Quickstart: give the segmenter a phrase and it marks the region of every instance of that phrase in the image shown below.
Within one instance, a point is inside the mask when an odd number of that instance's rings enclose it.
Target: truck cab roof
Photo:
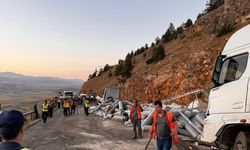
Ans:
[[[222,55],[227,55],[225,54],[229,53],[243,49],[247,47],[250,47],[250,24],[242,28],[233,34],[228,41],[223,50]]]

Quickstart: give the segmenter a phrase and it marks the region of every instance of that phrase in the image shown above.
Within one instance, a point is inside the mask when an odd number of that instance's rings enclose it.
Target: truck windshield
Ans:
[[[246,53],[239,55],[235,56],[225,59],[223,63],[219,80],[219,83],[222,84],[234,81],[240,79],[240,78],[243,74],[246,69],[247,65],[248,57],[248,53]]]

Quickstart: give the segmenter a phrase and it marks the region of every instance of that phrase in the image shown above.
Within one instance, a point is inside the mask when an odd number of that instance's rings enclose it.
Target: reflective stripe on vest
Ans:
[[[137,106],[138,118],[138,120],[141,120],[142,119],[141,108],[140,106]],[[132,121],[134,117],[134,106],[131,106],[130,109],[130,117]]]
[[[44,103],[42,106],[42,111],[44,112],[48,112],[48,109],[49,105]]]

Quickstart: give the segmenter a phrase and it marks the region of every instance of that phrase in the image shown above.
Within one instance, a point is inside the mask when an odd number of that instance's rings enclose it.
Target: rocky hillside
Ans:
[[[156,63],[146,64],[146,61],[151,57],[154,47],[151,47],[146,51],[138,55],[133,57],[133,68],[131,77],[125,79],[120,76],[115,76],[114,73],[116,66],[112,67],[109,71],[103,73],[99,76],[89,79],[82,87],[81,92],[85,92],[91,89],[102,96],[103,91],[106,86],[115,86],[121,88],[121,98],[128,100],[134,95],[139,97],[143,101],[151,101],[157,99],[165,99],[192,90],[201,88],[209,91],[211,84],[210,80],[213,69],[213,65],[217,55],[221,52],[229,37],[240,28],[250,23],[250,0],[225,0],[224,5],[198,18],[193,25],[187,28],[172,41],[166,43],[161,40],[159,44],[163,46],[165,50],[165,58]],[[189,103],[188,99],[179,102],[182,104]],[[112,72],[113,76],[110,75]]]

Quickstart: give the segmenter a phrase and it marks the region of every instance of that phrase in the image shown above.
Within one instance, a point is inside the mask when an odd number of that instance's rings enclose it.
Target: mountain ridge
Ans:
[[[80,87],[84,81],[79,79],[65,79],[56,77],[40,76],[38,77],[21,74],[16,73],[12,72],[0,72],[0,89],[3,90],[7,90],[26,89],[34,89],[32,88],[39,89],[57,89],[71,87]]]

